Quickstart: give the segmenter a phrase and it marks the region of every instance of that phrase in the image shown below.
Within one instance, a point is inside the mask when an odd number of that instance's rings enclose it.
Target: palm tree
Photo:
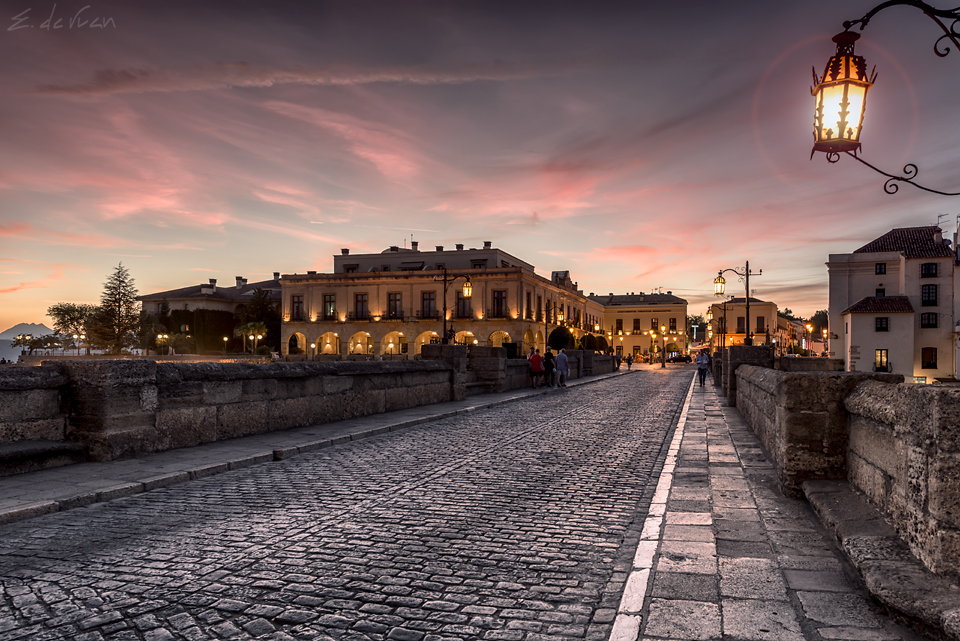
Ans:
[[[258,342],[264,338],[267,334],[267,328],[264,322],[256,321],[258,322],[249,322],[241,325],[234,329],[234,336],[242,336],[244,343],[243,349],[246,351],[246,340],[248,337],[254,342],[253,349],[255,355]]]

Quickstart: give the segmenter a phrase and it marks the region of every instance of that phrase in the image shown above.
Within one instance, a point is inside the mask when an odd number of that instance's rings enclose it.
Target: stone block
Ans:
[[[932,517],[941,522],[947,527],[960,529],[960,454],[941,454],[933,459],[930,466],[929,475],[929,510]]]
[[[158,412],[156,419],[157,443],[157,451],[162,451],[217,441],[217,408],[212,406],[201,407],[166,410]]]
[[[14,422],[8,423],[0,422],[0,444],[9,443],[24,440],[35,440],[64,441],[66,436],[66,419],[63,415],[55,418]]]
[[[159,381],[158,390],[158,405],[162,409],[192,408],[204,404],[204,391],[205,386],[202,381],[184,381],[179,379],[173,380],[168,379]]]
[[[262,433],[267,431],[266,426],[268,415],[266,402],[259,401],[253,401],[217,406],[217,440],[221,440]]]
[[[350,375],[339,375],[335,376],[327,376],[322,378],[322,395],[327,396],[341,394],[345,393],[352,389],[355,377]]]
[[[54,389],[65,387],[68,383],[68,379],[59,365],[48,364],[37,367],[18,367],[0,368],[0,390],[8,391],[43,389]]]
[[[881,470],[851,450],[848,454],[847,459],[848,479],[853,486],[863,492],[874,505],[881,506],[886,505],[889,488],[886,477]]]
[[[258,401],[266,401],[274,399],[277,395],[278,381],[274,379],[261,378],[263,379],[243,380],[242,383],[241,399],[245,402]]]
[[[201,396],[200,402],[205,405],[219,405],[231,403],[235,403],[243,401],[243,388],[241,380],[233,381],[207,381],[199,383]]]
[[[39,388],[35,389],[5,390],[0,388],[0,423],[14,423],[24,421],[33,421],[43,419],[50,419],[62,414],[59,388]]]
[[[855,415],[850,417],[849,429],[850,449],[859,456],[888,475],[895,475],[900,464],[896,439],[891,429],[885,425],[865,418],[861,416]]]
[[[935,533],[937,546],[936,560],[931,570],[937,573],[950,578],[955,582],[960,580],[960,530],[950,527],[944,527],[940,525]]]
[[[313,423],[312,419],[313,415],[310,399],[303,397],[299,398],[279,399],[267,402],[267,422],[263,427],[263,431],[274,431],[309,425]]]
[[[82,441],[87,447],[90,459],[96,462],[102,462],[120,459],[137,457],[157,451],[157,433],[153,425],[147,426],[135,426],[127,428],[117,428],[109,430],[78,433]]]
[[[960,453],[960,390],[954,389],[942,389],[934,396],[933,409],[933,439],[939,449],[948,452]]]

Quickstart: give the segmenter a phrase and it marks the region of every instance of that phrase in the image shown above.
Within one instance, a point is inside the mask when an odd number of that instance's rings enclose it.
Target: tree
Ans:
[[[136,301],[137,291],[134,285],[134,281],[127,269],[120,263],[104,284],[100,306],[88,324],[88,336],[94,344],[111,353],[119,355],[125,347],[137,345],[140,321],[140,304]]]
[[[697,314],[699,315],[687,316],[687,327],[694,341],[697,341],[697,335],[706,335],[706,323],[703,315]],[[697,325],[697,330],[693,330],[692,326]]]
[[[814,328],[815,332],[821,333],[823,329],[828,329],[828,310],[819,310],[811,317],[810,321]]]
[[[253,290],[250,300],[238,312],[238,319],[241,324],[246,324],[258,322],[265,326],[265,331],[260,334],[269,338],[266,342],[279,350],[279,341],[281,333],[281,317],[276,305],[271,299],[271,292],[258,287]]]
[[[47,314],[53,321],[53,328],[58,334],[71,337],[85,334],[87,330],[86,326],[87,322],[97,311],[97,305],[87,304],[64,303],[60,302],[48,308]]]
[[[795,320],[802,321],[803,319],[795,316],[790,308],[786,308],[778,312],[778,315],[787,319],[788,320]]]
[[[573,336],[569,329],[565,327],[556,327],[549,335],[547,342],[548,346],[556,350],[567,348],[573,345]]]

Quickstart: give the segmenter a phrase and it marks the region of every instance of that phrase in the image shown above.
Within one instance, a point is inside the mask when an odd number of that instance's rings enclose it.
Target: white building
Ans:
[[[956,376],[956,288],[960,283],[956,254],[937,226],[896,228],[849,254],[831,254],[827,263],[829,278],[829,323],[831,356],[844,358],[846,371],[890,371],[918,383],[931,383],[938,379],[950,379]]]

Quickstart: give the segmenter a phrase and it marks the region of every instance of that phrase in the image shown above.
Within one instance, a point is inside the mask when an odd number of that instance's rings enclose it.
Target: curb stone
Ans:
[[[960,641],[960,586],[953,582],[928,570],[914,555],[885,520],[879,510],[870,504],[845,481],[805,481],[802,486],[805,496],[824,524],[836,537],[844,553],[861,575],[872,598],[881,604],[895,617],[927,634],[932,634],[937,638]]]

